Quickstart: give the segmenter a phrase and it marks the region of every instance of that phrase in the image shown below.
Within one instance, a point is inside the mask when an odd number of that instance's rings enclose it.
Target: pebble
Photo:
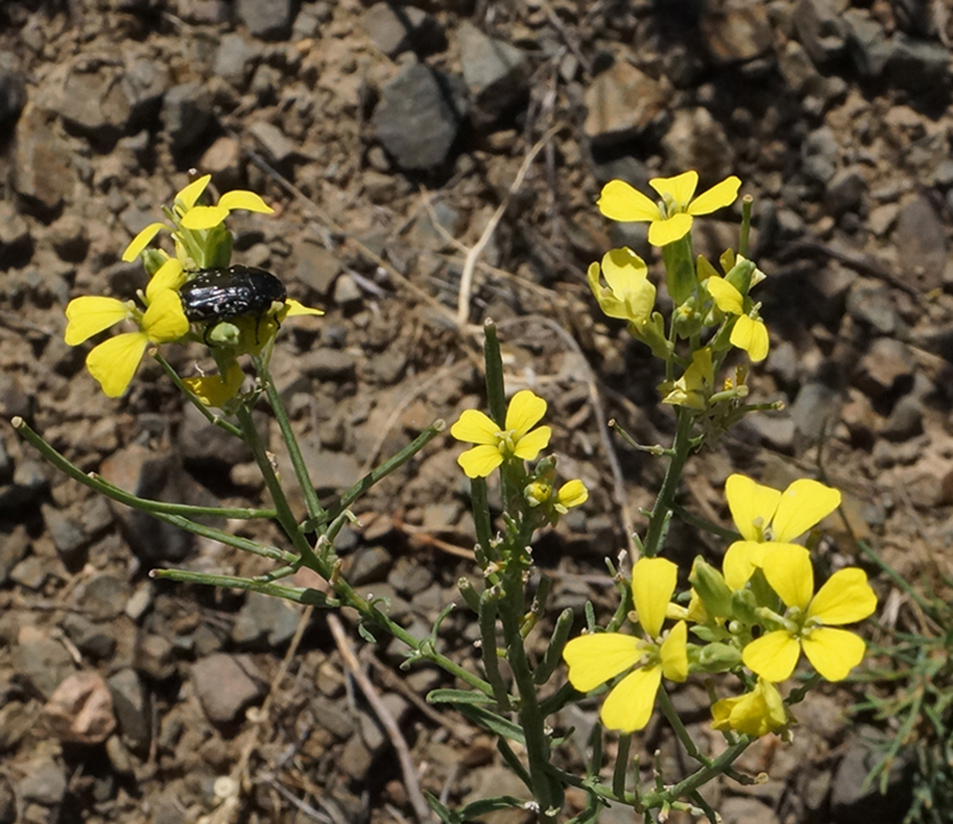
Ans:
[[[64,801],[67,789],[67,780],[64,768],[52,760],[45,758],[40,758],[28,765],[24,765],[25,774],[18,787],[20,797],[24,800],[34,802],[45,807],[56,807]]]
[[[799,41],[817,67],[826,67],[840,59],[845,54],[847,29],[841,17],[848,6],[848,0],[799,0],[792,16]]]
[[[296,4],[291,0],[236,0],[235,11],[240,21],[246,25],[253,36],[268,40],[280,40],[285,38],[289,35]]]
[[[257,593],[251,592],[246,595],[245,602],[237,616],[231,632],[231,638],[236,644],[246,647],[259,647],[263,644],[273,648],[281,646],[290,640],[296,632],[300,619],[300,613],[284,600]]]
[[[364,13],[362,20],[363,28],[375,46],[392,59],[407,51],[413,51],[422,56],[426,54],[442,51],[446,45],[446,36],[442,23],[422,9],[410,5],[398,6],[390,2],[378,2],[370,6]]]
[[[255,667],[247,657],[217,653],[201,659],[192,665],[191,675],[196,695],[208,719],[216,725],[229,724],[239,720],[245,709],[265,696],[265,687]]]
[[[174,153],[180,153],[194,146],[205,134],[212,124],[212,98],[206,87],[195,81],[174,86],[167,91],[162,101],[161,116],[165,134]]]
[[[112,695],[114,709],[122,741],[134,752],[141,755],[147,753],[151,739],[152,716],[151,711],[151,695],[145,688],[137,672],[131,668],[124,668],[111,675],[108,680],[108,686]]]
[[[116,724],[110,692],[100,675],[91,671],[82,671],[70,675],[60,683],[43,708],[42,717],[47,730],[56,738],[62,741],[89,745],[102,743],[112,733]]]
[[[639,135],[666,115],[670,94],[663,83],[655,80],[626,61],[620,60],[613,64],[611,68],[597,76],[585,92],[584,101],[588,114],[582,129],[585,135],[601,146],[608,146],[625,142]]]
[[[465,94],[462,80],[420,63],[412,63],[399,71],[398,75],[381,89],[381,96],[371,118],[377,137],[402,169],[413,170],[430,169],[441,165],[448,160],[466,113]]]
[[[457,30],[456,34],[463,76],[470,93],[471,106],[470,113],[471,122],[476,126],[491,124],[525,103],[528,98],[529,64],[522,50],[500,39],[489,36],[465,19]]]
[[[700,28],[708,53],[718,64],[729,64],[750,61],[768,52],[774,42],[774,33],[768,19],[765,4],[749,4],[741,0],[722,2],[716,7],[705,7],[700,19]]]
[[[893,397],[897,393],[908,392],[912,384],[916,363],[913,355],[904,343],[888,337],[879,337],[872,342],[858,363],[852,382],[867,395],[876,401]]]
[[[72,658],[63,644],[50,638],[46,633],[34,627],[25,626],[20,629],[12,653],[12,661],[20,679],[41,696],[50,696],[58,685],[75,670]]]
[[[947,244],[944,224],[930,200],[922,194],[918,194],[901,205],[892,239],[896,247],[901,250],[905,278],[925,293],[941,287],[947,258]]]
[[[38,211],[44,215],[52,215],[59,209],[67,195],[71,194],[76,178],[71,160],[73,151],[68,142],[55,132],[45,114],[39,108],[27,106],[17,125],[13,167],[15,190],[26,199],[26,204],[30,211]]]

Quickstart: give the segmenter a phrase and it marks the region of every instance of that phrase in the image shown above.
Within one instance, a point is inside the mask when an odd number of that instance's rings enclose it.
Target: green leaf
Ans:
[[[463,704],[471,705],[478,704],[491,704],[495,703],[491,697],[481,693],[473,691],[441,688],[433,690],[427,694],[426,699],[428,703],[435,704],[440,703]]]
[[[361,637],[362,638],[369,643],[374,644],[378,641],[363,621],[358,624],[358,632]]]
[[[504,738],[525,744],[525,739],[522,727],[500,716],[481,707],[471,704],[458,704],[457,708],[465,717],[489,731]]]

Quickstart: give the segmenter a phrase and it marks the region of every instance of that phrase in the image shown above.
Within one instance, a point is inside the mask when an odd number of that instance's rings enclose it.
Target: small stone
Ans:
[[[835,419],[838,405],[838,395],[827,386],[819,382],[811,382],[802,387],[791,407],[791,417],[794,423],[796,433],[801,439],[813,444],[820,441],[831,421]]]
[[[297,263],[296,272],[297,278],[322,297],[327,297],[335,280],[342,271],[343,265],[341,261],[333,252],[318,244],[306,238],[297,248]]]
[[[238,614],[231,633],[232,640],[237,644],[252,646],[265,642],[272,647],[279,647],[291,639],[297,629],[300,619],[300,613],[284,600],[258,593],[250,592],[246,597],[245,603]]]
[[[913,396],[908,395],[901,398],[894,407],[883,426],[881,432],[882,436],[896,442],[908,441],[922,434],[924,412],[922,400]]]
[[[175,664],[173,660],[173,650],[171,642],[162,636],[150,633],[139,637],[135,652],[135,668],[153,679],[161,681],[171,676],[175,671]]]
[[[346,273],[338,277],[335,282],[333,294],[333,299],[336,305],[344,307],[353,306],[362,302],[364,296],[361,289],[352,277]]]
[[[608,70],[598,75],[586,91],[584,100],[588,113],[583,129],[584,133],[595,142],[603,146],[625,142],[637,136],[654,124],[667,112],[670,101],[670,93],[664,86],[624,60],[619,60]]]
[[[837,171],[828,183],[825,194],[825,202],[830,213],[837,218],[848,212],[857,212],[861,206],[863,196],[867,188],[866,180],[858,166],[853,166]]]
[[[672,123],[661,141],[668,154],[671,164],[676,168],[695,169],[702,179],[714,184],[734,172],[733,149],[722,127],[704,107],[678,109],[673,116]],[[705,186],[701,186],[699,191],[704,191]]]
[[[68,567],[72,567],[80,562],[81,556],[80,550],[88,543],[90,539],[76,519],[72,515],[47,504],[42,504],[41,509],[47,529],[60,556]]]
[[[170,73],[163,61],[140,59],[135,61],[126,69],[121,82],[122,89],[130,108],[128,119],[130,129],[142,128],[154,123],[158,116],[161,106],[162,98],[170,83]]]
[[[179,153],[193,146],[201,139],[212,124],[212,99],[210,94],[200,83],[192,82],[178,85],[169,89],[164,98],[161,113],[162,122],[173,152]]]
[[[478,126],[494,122],[517,107],[523,105],[528,97],[528,83],[530,72],[526,55],[518,48],[502,40],[490,37],[465,19],[457,31],[462,71],[471,97],[471,121]]]
[[[266,121],[257,121],[248,126],[248,132],[259,144],[266,155],[276,163],[280,164],[285,162],[297,155],[297,144],[292,141],[275,125]]]
[[[381,89],[381,98],[372,115],[372,122],[378,138],[400,167],[404,169],[426,169],[440,166],[448,159],[450,150],[456,140],[466,109],[465,96],[462,81],[419,63],[413,63],[403,68],[393,80]]]
[[[834,176],[837,169],[839,150],[839,142],[831,127],[823,126],[810,133],[806,138],[802,146],[802,154],[805,174],[819,183],[827,184]]]
[[[22,627],[19,632],[12,653],[12,660],[20,680],[24,681],[32,689],[44,696],[50,696],[58,685],[75,670],[72,658],[63,644],[51,639],[41,631],[33,627]]]
[[[421,55],[444,50],[447,43],[443,27],[435,18],[418,7],[407,5],[399,5],[389,2],[378,2],[370,6],[363,15],[362,22],[364,29],[376,47],[389,57],[393,58],[411,49]]]
[[[887,337],[893,336],[902,323],[888,289],[878,285],[871,285],[867,283],[858,283],[849,293],[847,301],[847,312],[857,321],[867,327],[875,334]]]
[[[847,40],[849,52],[860,75],[866,78],[878,77],[884,70],[891,55],[887,34],[882,25],[871,17],[868,10],[856,8],[849,8],[844,13],[842,18],[847,28]]]
[[[45,114],[38,108],[27,106],[17,126],[13,166],[14,172],[14,186],[17,192],[28,200],[31,206],[45,214],[53,213],[58,209],[67,195],[71,194],[76,178],[71,162],[73,152],[68,144],[54,132]]]
[[[28,764],[20,765],[24,776],[20,782],[18,789],[22,800],[31,801],[46,807],[55,807],[61,804],[65,797],[68,785],[64,769],[51,760],[40,758]]]
[[[18,60],[11,54],[3,51],[0,55],[0,133],[6,134],[13,128],[27,100],[25,79],[17,67]]]
[[[122,739],[132,751],[140,754],[147,753],[151,738],[151,727],[152,723],[150,695],[144,688],[139,676],[134,669],[126,668],[111,675],[107,682],[112,694],[114,709]]]
[[[911,387],[916,366],[915,360],[907,345],[893,338],[881,336],[872,342],[859,362],[852,382],[867,395],[875,400],[880,400],[899,393],[907,392]]]
[[[911,37],[903,31],[897,31],[888,43],[890,52],[885,69],[887,76],[896,84],[915,91],[939,87],[949,76],[949,47],[937,41]]]
[[[761,3],[751,4],[743,0],[723,0],[715,8],[706,5],[700,19],[700,28],[708,51],[717,63],[728,64],[749,61],[767,52],[773,44],[774,34],[767,16],[766,5]]]
[[[62,681],[43,708],[42,716],[45,725],[52,735],[62,741],[89,745],[102,743],[112,732],[116,724],[110,692],[101,677],[96,672],[85,671],[72,674]]]
[[[245,656],[234,656],[218,653],[199,660],[192,667],[191,673],[196,695],[208,719],[216,724],[229,724],[238,720],[245,709],[264,696],[265,690],[255,668]]]
[[[901,205],[892,239],[900,254],[900,261],[906,278],[925,293],[941,287],[947,256],[947,248],[944,224],[930,200],[921,193]]]
[[[343,567],[344,574],[349,583],[355,586],[384,581],[393,563],[393,556],[381,546],[361,548],[345,559]]]
[[[288,37],[290,33],[294,10],[296,4],[290,0],[236,0],[235,9],[237,16],[248,28],[252,35],[267,40],[280,40]]]
[[[244,90],[247,82],[260,56],[260,46],[246,39],[240,32],[227,33],[220,39],[213,63],[213,72],[215,76],[224,78],[240,91]]]
[[[343,382],[353,380],[356,373],[356,360],[349,352],[327,347],[322,347],[306,354],[298,359],[297,366],[304,375],[323,381],[330,381]]]
[[[840,59],[845,52],[847,29],[843,21],[842,16],[848,5],[847,0],[800,0],[792,16],[799,40],[816,66],[825,67]]]

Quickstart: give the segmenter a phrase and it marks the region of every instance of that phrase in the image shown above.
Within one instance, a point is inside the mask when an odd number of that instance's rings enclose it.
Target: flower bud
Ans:
[[[696,557],[689,580],[710,615],[716,618],[728,617],[731,613],[732,593],[721,573],[701,558]]]

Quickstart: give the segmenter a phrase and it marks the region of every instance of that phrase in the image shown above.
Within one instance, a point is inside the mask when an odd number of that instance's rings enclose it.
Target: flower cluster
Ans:
[[[737,198],[741,180],[732,175],[695,198],[699,174],[691,170],[674,177],[653,179],[648,182],[660,198],[656,202],[621,180],[614,180],[605,185],[597,205],[604,216],[621,222],[649,221],[648,242],[662,249],[666,266],[666,286],[675,305],[669,331],[655,305],[657,291],[644,260],[627,247],[612,249],[588,268],[588,284],[605,315],[626,321],[630,335],[649,346],[654,354],[666,362],[670,376],[659,388],[663,402],[693,409],[700,416],[714,417],[722,430],[735,420],[747,391],[742,373],[719,389],[714,378],[731,349],[743,350],[754,364],[767,358],[770,334],[760,316],[760,307],[748,294],[765,275],[747,258],[728,249],[720,258],[724,276],[702,255],[693,261],[689,234],[695,218],[731,205]],[[689,352],[680,351],[679,341],[686,341]]]
[[[499,468],[510,476],[529,509],[540,514],[553,525],[569,509],[583,504],[588,498],[588,490],[580,479],[572,479],[557,489],[555,485],[555,458],[543,458],[532,472],[526,473],[524,461],[535,461],[549,443],[552,433],[551,426],[537,426],[547,411],[547,402],[529,390],[521,390],[514,395],[508,405],[502,427],[482,411],[469,409],[464,411],[449,431],[456,440],[476,445],[461,454],[456,460],[470,479],[486,478]]]
[[[164,210],[169,222],[153,222],[136,235],[123,252],[122,259],[128,262],[140,257],[151,279],[138,296],[142,308],[134,301],[98,296],[82,296],[70,301],[65,311],[68,322],[64,337],[67,345],[75,346],[121,322],[131,322],[137,329],[122,333],[95,346],[87,356],[86,367],[109,398],[124,395],[148,346],[199,339],[211,346],[221,374],[184,379],[183,384],[205,405],[223,407],[237,394],[245,377],[235,358],[244,353],[258,354],[274,336],[281,321],[291,315],[324,314],[288,298],[264,314],[268,317],[240,317],[231,319],[228,332],[213,338],[207,324],[194,334],[179,291],[195,272],[228,266],[233,238],[223,223],[234,209],[270,214],[274,211],[254,192],[238,190],[225,193],[213,207],[199,203],[212,177],[204,175],[177,192],[172,207]],[[147,247],[161,230],[171,231],[176,256]]]
[[[633,567],[632,594],[642,638],[615,632],[597,632],[572,639],[563,650],[571,684],[584,693],[627,672],[602,703],[601,718],[607,727],[631,733],[647,724],[662,677],[683,682],[691,672],[735,671],[750,688],[742,695],[717,701],[713,707],[714,728],[759,736],[785,727],[791,720],[777,685],[791,676],[802,653],[823,679],[841,681],[862,659],[867,646],[859,636],[840,627],[868,618],[878,603],[862,569],[851,567],[836,571],[816,592],[809,550],[794,542],[840,506],[840,492],[813,480],[797,480],[782,492],[735,473],[726,482],[726,496],[735,526],[743,538],[728,547],[721,572],[697,558],[691,576],[691,600],[687,607],[672,602],[677,573],[675,565],[662,558],[641,558]],[[662,630],[665,618],[677,621],[670,630]],[[687,641],[688,624],[696,641]]]

